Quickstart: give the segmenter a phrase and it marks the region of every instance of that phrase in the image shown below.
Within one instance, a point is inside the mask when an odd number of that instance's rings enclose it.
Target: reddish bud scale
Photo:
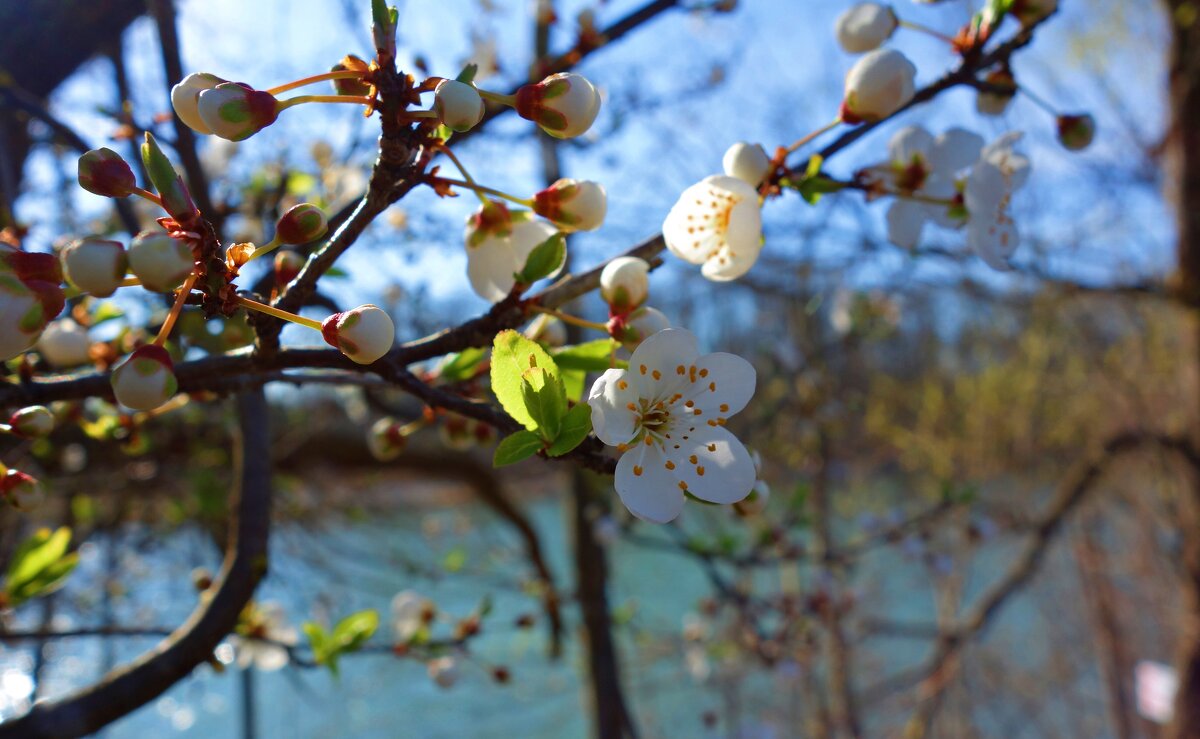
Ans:
[[[570,84],[560,80],[545,86],[541,83],[524,85],[517,91],[515,109],[520,116],[550,130],[561,130],[567,127],[566,117],[561,113],[543,105],[544,100],[562,94]]]
[[[550,187],[537,192],[534,196],[533,211],[552,222],[561,222],[563,218],[562,207],[562,202],[573,198],[578,188],[577,184],[563,187]]]
[[[506,205],[500,201],[492,200],[486,206],[482,207],[473,215],[470,235],[468,239],[468,246],[472,247],[477,246],[488,237],[494,235],[505,235],[512,231],[512,217]]]
[[[173,362],[169,353],[164,347],[154,344],[147,344],[134,350],[131,354],[130,359],[150,359],[163,365],[168,369],[174,371]]]
[[[52,254],[40,253],[34,253],[14,250],[0,252],[0,262],[7,266],[22,282],[40,281],[55,284],[61,283],[63,279],[61,264],[58,258]]]
[[[858,125],[864,122],[864,119],[850,110],[846,102],[844,100],[841,104],[839,111],[839,118],[845,125]]]
[[[331,346],[340,350],[341,346],[338,340],[338,323],[344,315],[344,312],[329,315],[322,323],[321,333],[324,340]]]

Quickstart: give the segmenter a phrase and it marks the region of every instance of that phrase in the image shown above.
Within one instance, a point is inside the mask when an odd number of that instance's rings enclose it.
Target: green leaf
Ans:
[[[335,625],[332,635],[332,640],[336,644],[338,651],[343,653],[356,651],[375,633],[379,625],[379,613],[375,610],[369,609],[354,613],[344,618]]]
[[[806,169],[805,178],[811,178],[815,177],[819,174],[825,158],[818,154],[813,154],[809,160]]]
[[[794,185],[801,196],[808,204],[813,205],[817,203],[823,194],[835,192],[844,189],[844,185],[828,178],[826,176],[817,174],[812,176],[806,176]]]
[[[610,338],[603,338],[576,345],[566,347],[554,353],[554,358],[561,370],[582,370],[590,372],[602,372],[612,367],[620,367],[622,362],[614,360],[614,351],[619,345],[616,341]]]
[[[143,162],[150,180],[162,199],[163,208],[176,220],[185,223],[196,217],[198,212],[184,183],[170,161],[162,151],[151,133],[147,132],[141,150]]]
[[[557,375],[551,375],[545,368],[536,367],[525,371],[522,377],[522,391],[525,407],[541,436],[545,441],[553,441],[558,435],[561,428],[562,417],[566,414],[566,403],[565,390],[561,381]]]
[[[338,676],[337,657],[337,648],[332,638],[320,624],[311,621],[303,624],[302,629],[308,638],[314,660],[317,664],[327,666],[333,675]]]
[[[523,460],[535,454],[544,447],[544,443],[538,434],[527,430],[520,430],[506,437],[499,442],[495,450],[493,460],[493,467],[499,467],[506,466]]]
[[[455,80],[471,85],[478,72],[478,65],[473,63],[471,64],[467,64],[457,76]]]
[[[478,367],[486,357],[488,350],[481,348],[470,348],[447,358],[440,366],[439,373],[442,380],[446,382],[458,382],[468,379],[474,375]]]
[[[591,421],[591,410],[589,405],[580,402],[570,409],[563,419],[560,433],[548,449],[547,454],[553,457],[561,456],[576,448],[585,439],[592,428]]]
[[[515,275],[516,281],[525,285],[529,285],[556,272],[565,263],[566,253],[566,244],[565,239],[561,233],[557,233],[535,247],[530,253],[522,270]]]
[[[126,313],[112,301],[104,301],[99,304],[92,313],[92,327],[108,321],[124,317]]]
[[[443,568],[448,572],[452,573],[461,571],[465,566],[467,562],[468,556],[466,549],[462,547],[456,547],[448,552],[444,557],[442,563]]]
[[[585,387],[586,373],[582,370],[562,370],[561,375],[567,398],[570,402],[579,403],[582,399],[583,394]]]
[[[433,136],[434,138],[441,139],[444,143],[449,141],[455,132],[448,126],[444,124],[440,124],[434,129]]]
[[[553,376],[557,377],[559,373],[557,365],[541,346],[513,330],[506,330],[497,334],[493,344],[490,377],[493,392],[504,409],[511,417],[527,429],[536,430],[537,426],[525,407],[522,387],[524,371],[534,367],[544,368]]]
[[[23,542],[14,553],[8,570],[5,588],[10,597],[10,602],[16,600],[26,600],[41,591],[37,587],[44,571],[65,557],[71,536],[71,529],[62,527],[53,532],[48,529],[41,529]]]

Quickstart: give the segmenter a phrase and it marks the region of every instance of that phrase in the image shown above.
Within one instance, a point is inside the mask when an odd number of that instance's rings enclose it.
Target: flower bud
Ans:
[[[557,138],[573,138],[586,132],[595,120],[601,105],[600,95],[593,85],[583,76],[573,73],[559,73],[550,76],[538,83],[521,86],[516,95],[516,110],[520,116],[536,123],[548,134]]]
[[[889,39],[900,23],[891,8],[877,3],[865,2],[854,5],[839,16],[835,23],[835,31],[838,43],[847,53],[862,53],[876,49]]]
[[[568,337],[565,325],[559,320],[542,313],[525,331],[525,335],[531,339],[549,347],[561,347],[567,343]]]
[[[464,132],[471,129],[481,121],[485,113],[485,105],[477,90],[470,84],[450,79],[443,79],[435,89],[434,108],[441,122],[456,132]]]
[[[24,252],[16,249],[0,252],[0,361],[6,361],[29,349],[37,340],[46,324],[61,312],[65,302],[65,296],[60,284],[62,278],[59,260],[55,255]]]
[[[996,116],[1002,115],[1017,92],[1017,85],[1011,72],[1006,69],[998,69],[987,74],[984,81],[994,89],[986,91],[980,91],[976,99],[977,111],[983,115]]]
[[[8,501],[13,507],[23,511],[27,511],[37,508],[44,499],[44,491],[40,482],[35,478],[23,472],[13,469],[8,469],[0,480],[0,495]]]
[[[1071,115],[1060,115],[1057,119],[1057,133],[1059,142],[1067,149],[1071,151],[1080,151],[1091,145],[1095,134],[1095,120],[1090,114],[1073,114]]]
[[[386,417],[380,419],[373,425],[367,438],[368,447],[373,457],[382,462],[394,459],[400,455],[406,445],[406,436],[404,432],[404,426],[392,418]]]
[[[901,53],[893,49],[881,49],[869,53],[858,60],[848,73],[845,80],[845,94],[841,111],[841,120],[849,125],[865,121],[872,122],[889,116],[911,101],[915,90],[915,66]]]
[[[136,186],[135,177],[130,167],[120,155],[107,147],[88,151],[78,159],[78,182],[83,189],[100,196],[120,198],[127,197]]]
[[[444,689],[449,689],[456,683],[459,677],[459,671],[457,662],[452,656],[444,656],[430,660],[427,664],[427,671],[430,678],[440,687]]]
[[[350,359],[359,364],[370,364],[381,358],[390,350],[395,338],[395,327],[388,314],[375,305],[367,304],[350,310],[331,315],[322,324],[322,335],[329,344],[337,348]]]
[[[771,171],[771,160],[761,145],[739,142],[730,147],[723,156],[723,171],[728,176],[735,177],[757,188]]]
[[[616,317],[609,321],[610,334],[622,344],[628,351],[633,351],[643,341],[650,336],[671,327],[669,320],[661,311],[649,306],[644,306],[623,317]]]
[[[1049,16],[1057,10],[1058,0],[1012,0],[1011,12],[1023,25],[1028,26],[1038,22]]]
[[[186,77],[171,89],[171,100],[173,108],[178,116],[188,127],[201,134],[209,135],[213,132],[200,115],[198,109],[198,99],[200,94],[206,90],[210,90],[227,81],[210,73],[193,73]]]
[[[289,283],[298,276],[306,261],[305,256],[296,251],[284,250],[276,253],[274,261],[274,273],[276,285],[281,287]]]
[[[493,443],[496,439],[496,433],[494,428],[486,422],[477,420],[473,422],[470,432],[475,444],[482,447],[486,447]]]
[[[562,231],[566,232],[595,230],[601,226],[606,214],[606,191],[602,185],[592,181],[564,178],[558,180],[549,187],[535,194],[533,210],[554,223]]]
[[[611,260],[602,270],[600,278],[600,293],[614,315],[623,315],[640,306],[647,299],[649,286],[648,277],[650,267],[646,261],[636,257],[623,256]]]
[[[73,242],[64,249],[61,256],[65,275],[69,282],[82,291],[101,298],[111,296],[120,285],[126,274],[128,263],[125,250],[120,242],[88,237]]]
[[[45,406],[28,406],[14,412],[7,423],[16,434],[29,438],[39,438],[47,436],[53,431],[55,424],[55,419],[52,413]]]
[[[469,420],[464,417],[456,415],[449,415],[444,417],[438,427],[439,437],[442,442],[447,448],[457,451],[466,451],[474,448],[474,441]]]
[[[323,211],[316,206],[308,203],[301,203],[291,208],[280,217],[276,224],[276,238],[284,244],[295,245],[305,244],[319,238],[325,234],[328,228],[327,218]]]
[[[169,292],[177,288],[194,268],[194,257],[190,246],[183,240],[174,238],[163,232],[157,231],[143,231],[134,238],[128,250],[129,267],[145,288],[154,292]]]
[[[41,356],[53,367],[73,367],[90,362],[89,352],[91,344],[87,330],[70,318],[63,318],[49,323],[43,331],[36,347]]]
[[[122,405],[133,410],[148,411],[160,406],[174,396],[177,390],[177,383],[173,370],[173,363],[167,351],[159,345],[150,344],[138,348],[122,363],[113,370],[110,380],[116,400]]]
[[[163,209],[180,225],[185,227],[190,226],[199,218],[199,213],[187,187],[169,159],[161,149],[153,135],[147,130],[141,149],[142,160],[151,183],[158,192]]]
[[[242,141],[273,123],[278,116],[278,101],[269,93],[256,90],[241,83],[226,82],[219,84],[215,88],[201,91],[198,98],[198,112],[205,125],[218,137],[232,141]]]

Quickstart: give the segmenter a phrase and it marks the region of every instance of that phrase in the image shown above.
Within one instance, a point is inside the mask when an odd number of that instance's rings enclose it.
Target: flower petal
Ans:
[[[638,444],[635,448],[625,453],[618,462],[614,478],[615,488],[623,504],[637,517],[653,523],[666,523],[676,518],[682,510],[685,502],[685,495],[677,480],[666,467],[666,459],[658,445]]]
[[[753,217],[745,214],[746,208],[738,209],[739,204],[751,203],[757,211],[757,192],[752,186],[737,178],[723,175],[713,175],[686,189],[667,216],[663,225],[664,240],[672,253],[689,263],[700,264],[717,255],[727,243],[735,252],[744,247],[752,232],[756,235],[761,232],[761,215],[756,225]],[[739,220],[733,221],[735,213]]]
[[[955,127],[947,130],[934,140],[929,156],[929,163],[933,171],[947,177],[972,165],[979,159],[984,143],[983,138],[976,133]]]
[[[593,430],[598,438],[607,445],[616,446],[631,441],[636,431],[636,413],[628,408],[629,403],[637,403],[638,397],[635,385],[627,380],[628,370],[609,369],[594,382],[588,396],[588,403],[591,408]]]
[[[520,268],[508,239],[492,237],[486,239],[477,246],[468,248],[468,274],[473,290],[481,297],[492,302],[498,302],[506,296],[514,284],[513,274]]]
[[[1008,217],[977,219],[972,217],[968,225],[967,244],[987,265],[999,271],[1007,271],[1011,269],[1009,258],[1015,251],[1019,242],[1019,235],[1014,223]]]
[[[753,460],[743,444],[731,433],[722,427],[703,425],[696,428],[678,450],[671,448],[667,449],[667,459],[675,466],[671,473],[686,485],[688,492],[700,499],[719,504],[730,504],[744,499],[753,489],[756,479]]]
[[[689,372],[690,387],[681,400],[693,404],[685,407],[700,410],[699,418],[704,420],[731,417],[744,408],[754,394],[756,383],[756,370],[746,359],[733,354],[718,352],[702,356],[695,362],[696,372]]]
[[[887,215],[888,237],[890,242],[903,249],[912,249],[916,247],[920,240],[921,233],[928,214],[926,209],[922,203],[898,198],[889,208]]]
[[[634,379],[638,397],[653,401],[674,393],[688,381],[687,375],[678,373],[678,367],[694,364],[699,355],[697,339],[689,330],[678,328],[668,328],[649,337],[641,343],[630,358],[629,373]]]
[[[558,230],[547,222],[539,220],[529,220],[524,222],[514,223],[509,240],[515,266],[514,272],[523,269],[527,258],[534,248],[556,234]],[[557,275],[557,271],[548,277]]]
[[[905,127],[896,132],[888,142],[888,155],[891,162],[906,166],[912,163],[918,157],[923,160],[927,160],[934,143],[934,137],[923,127],[914,125]]]

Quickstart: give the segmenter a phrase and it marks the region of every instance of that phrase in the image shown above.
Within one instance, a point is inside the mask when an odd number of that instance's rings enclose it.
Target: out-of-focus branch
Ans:
[[[240,441],[237,458],[240,468],[240,483],[233,494],[231,533],[221,573],[198,609],[164,641],[127,666],[116,669],[90,687],[56,700],[37,704],[27,715],[0,724],[0,737],[54,737],[87,735],[153,700],[212,656],[213,650],[235,626],[239,616],[267,569],[271,474],[267,403],[260,388],[239,395]]]

